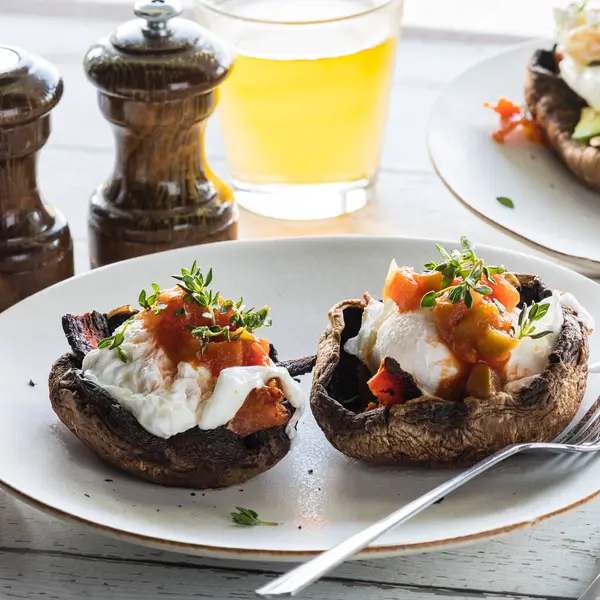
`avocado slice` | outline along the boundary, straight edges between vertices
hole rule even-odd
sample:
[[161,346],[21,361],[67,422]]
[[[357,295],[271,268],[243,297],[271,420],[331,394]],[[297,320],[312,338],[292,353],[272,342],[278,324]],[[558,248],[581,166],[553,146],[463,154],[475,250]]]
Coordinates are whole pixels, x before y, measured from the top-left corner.
[[582,108],[580,120],[577,125],[572,136],[574,140],[587,144],[592,138],[600,135],[600,113],[589,107]]

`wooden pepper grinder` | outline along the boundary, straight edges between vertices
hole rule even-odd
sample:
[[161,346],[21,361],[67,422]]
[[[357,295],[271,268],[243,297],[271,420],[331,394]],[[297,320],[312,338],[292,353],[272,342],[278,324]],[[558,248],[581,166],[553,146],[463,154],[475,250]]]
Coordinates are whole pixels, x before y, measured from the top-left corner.
[[217,100],[216,89],[229,74],[234,57],[219,39],[192,21],[177,17],[182,10],[174,0],[149,0],[136,3],[134,11],[138,18],[123,24],[109,37],[92,46],[85,57],[85,73],[99,90],[99,108],[113,126],[117,145],[117,156],[113,175],[92,195],[89,219],[90,252],[92,268],[133,257],[181,247],[237,238],[238,213],[231,190],[212,173],[206,163],[204,151],[204,133],[207,119],[215,111]]
[[50,112],[59,101],[63,92],[63,83],[55,67],[45,60],[30,54],[16,47],[0,46],[0,312],[24,298],[74,274],[72,242],[68,226],[63,216],[40,199],[36,177],[36,153],[45,145],[50,133]]

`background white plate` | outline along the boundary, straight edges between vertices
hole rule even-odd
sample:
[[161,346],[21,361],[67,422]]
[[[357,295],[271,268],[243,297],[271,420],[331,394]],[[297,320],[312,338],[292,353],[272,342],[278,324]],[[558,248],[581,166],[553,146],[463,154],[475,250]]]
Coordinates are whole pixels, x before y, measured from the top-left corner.
[[[197,492],[159,487],[130,478],[97,459],[56,419],[49,402],[46,382],[51,363],[68,348],[61,329],[61,314],[109,309],[136,300],[140,290],[154,282],[170,287],[169,275],[198,259],[203,266],[215,268],[215,283],[226,296],[243,295],[249,304],[270,303],[274,324],[268,333],[283,359],[314,353],[329,307],[340,299],[359,296],[366,290],[380,290],[391,258],[418,267],[435,255],[434,242],[393,238],[345,237],[215,244],[146,257],[100,269],[52,287],[0,314],[0,484],[20,498],[59,517],[72,518],[106,533],[135,542],[191,553],[245,559],[296,560],[327,548],[450,477],[451,472],[404,468],[376,468],[349,460],[330,447],[308,411],[299,425],[299,443],[283,461],[271,471],[241,486],[219,491]],[[600,458],[526,456],[504,464],[386,536],[366,552],[369,556],[387,556],[409,551],[429,550],[495,535],[566,510],[597,494],[600,489]],[[481,247],[479,252],[492,263],[503,263],[512,269],[541,273],[549,284],[573,292],[600,323],[600,286],[583,277],[553,264],[513,253]],[[233,524],[228,514],[236,505],[256,509],[262,518],[283,523],[278,527],[243,528]],[[592,358],[600,358],[600,335],[592,338]],[[590,394],[599,394],[600,379],[590,384]],[[27,385],[31,378],[37,387]]]
[[[527,65],[535,49],[553,47],[550,40],[539,40],[521,45],[479,63],[459,77],[442,91],[431,112],[428,137],[430,155],[438,174],[455,195],[478,214],[543,250],[550,251],[558,258],[583,273],[600,277],[600,193],[589,190],[575,180],[550,149],[531,143],[521,133],[510,136],[504,144],[499,144],[490,137],[499,124],[498,115],[482,105],[487,101],[494,103],[503,96],[519,104],[524,101],[524,85]],[[499,196],[507,196],[514,201],[515,209],[505,208],[495,199]]]

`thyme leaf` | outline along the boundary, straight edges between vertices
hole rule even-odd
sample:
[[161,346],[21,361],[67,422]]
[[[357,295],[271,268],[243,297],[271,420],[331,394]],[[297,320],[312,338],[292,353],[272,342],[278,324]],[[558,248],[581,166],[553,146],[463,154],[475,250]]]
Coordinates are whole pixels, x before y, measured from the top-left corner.
[[[180,275],[172,276],[178,282],[178,286],[185,292],[184,301],[189,304],[195,304],[202,309],[202,316],[212,322],[211,326],[189,327],[191,334],[201,341],[201,354],[205,351],[211,338],[222,337],[227,341],[233,341],[239,338],[245,332],[251,333],[258,328],[273,324],[268,317],[269,309],[268,305],[257,310],[255,308],[245,309],[242,297],[237,302],[223,299],[219,291],[214,292],[207,287],[213,280],[212,267],[205,276],[195,261],[191,269],[182,269]],[[229,325],[222,326],[217,324],[217,317],[219,316],[229,315]]]
[[524,306],[518,318],[518,324],[520,328],[518,339],[529,337],[533,339],[539,339],[552,333],[552,331],[537,332],[535,322],[540,321],[547,313],[550,307],[548,303],[543,304],[534,302],[529,306]]
[[111,336],[105,338],[98,343],[98,349],[104,349],[115,350],[117,355],[122,362],[127,363],[131,363],[133,359],[132,355],[129,351],[122,348],[121,346],[125,340],[124,333],[134,317],[131,317],[123,323],[121,330],[116,332]]
[[230,513],[233,521],[239,525],[248,526],[257,526],[261,525],[266,526],[278,526],[280,523],[272,522],[266,522],[259,519],[256,511],[250,509],[239,507],[235,507],[237,511]]
[[[486,266],[483,260],[477,257],[473,244],[467,237],[462,236],[460,242],[460,250],[449,251],[438,243],[436,247],[443,261],[439,263],[432,261],[425,264],[425,270],[442,273],[441,291],[437,292],[429,292],[423,296],[420,307],[434,307],[438,298],[445,294],[450,302],[454,304],[463,301],[469,310],[473,304],[472,290],[487,297],[493,292],[492,287],[480,282],[484,276],[490,283],[496,284],[493,275],[497,273],[504,273],[505,269],[501,266]],[[453,285],[456,278],[463,279],[460,283]]]
[[513,200],[507,197],[501,196],[496,198],[497,201],[502,205],[508,208],[513,209],[515,206]]

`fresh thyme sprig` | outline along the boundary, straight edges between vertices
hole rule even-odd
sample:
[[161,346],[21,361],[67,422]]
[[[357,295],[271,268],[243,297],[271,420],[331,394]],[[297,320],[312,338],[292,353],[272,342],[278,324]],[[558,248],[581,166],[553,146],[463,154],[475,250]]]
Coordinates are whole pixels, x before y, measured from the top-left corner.
[[122,348],[121,346],[124,341],[124,333],[128,326],[131,319],[128,319],[123,325],[121,331],[117,332],[113,335],[103,339],[98,344],[98,349],[102,349],[106,348],[115,350],[120,360],[125,363],[131,363],[133,359],[132,354],[128,351]]
[[[269,307],[244,309],[242,297],[236,303],[232,300],[222,300],[219,291],[214,292],[208,288],[214,278],[211,268],[205,276],[195,260],[191,269],[182,269],[180,275],[172,276],[184,292],[183,301],[188,304],[195,304],[203,310],[201,316],[209,320],[212,324],[196,327],[188,324],[191,334],[201,341],[201,350],[203,354],[212,338],[221,337],[228,341],[239,339],[246,332],[251,333],[258,328],[272,324],[268,317]],[[141,291],[138,298],[139,303],[142,308],[157,315],[167,308],[167,304],[159,302],[160,286],[154,282],[151,286],[153,293],[149,295],[145,290]],[[97,348],[115,349],[120,359],[127,363],[132,361],[132,354],[121,348],[127,323],[120,332],[101,341]],[[185,304],[174,312],[175,317],[189,317],[189,311]],[[217,324],[217,316],[229,315],[229,324],[224,326]]]
[[[245,310],[243,304],[243,297],[236,302],[232,300],[222,300],[219,292],[213,293],[208,287],[214,278],[211,268],[205,277],[195,261],[191,269],[182,269],[181,275],[172,276],[178,281],[178,285],[185,293],[183,298],[184,302],[197,304],[203,311],[202,316],[212,321],[212,325],[196,327],[189,326],[191,333],[202,342],[201,353],[205,351],[211,338],[223,337],[229,342],[240,338],[245,331],[249,333],[263,326],[271,326],[271,321],[267,318],[270,309],[266,306],[257,310],[253,308]],[[230,312],[229,324],[224,326],[217,324],[217,315],[228,315]],[[175,316],[182,316],[188,313],[185,306],[175,312]]]
[[231,325],[235,328],[240,328],[250,332],[263,326],[269,326],[273,323],[267,318],[270,309],[266,306],[257,310],[254,308],[243,310],[236,305],[236,309],[234,309],[234,313],[230,319]]
[[[430,260],[425,266],[425,270],[443,273],[440,292],[431,291],[424,295],[421,301],[421,307],[433,307],[440,296],[447,293],[448,300],[454,304],[464,301],[467,308],[471,308],[473,304],[472,290],[484,296],[490,295],[493,291],[488,285],[480,283],[484,274],[488,281],[495,285],[493,275],[497,273],[504,273],[505,269],[501,266],[486,266],[483,260],[477,257],[472,243],[463,235],[460,244],[460,250],[455,249],[449,252],[441,245],[437,243],[436,247],[444,262],[438,263]],[[458,285],[452,285],[457,277],[464,279]]]
[[153,283],[152,288],[155,293],[147,297],[147,292],[144,290],[141,291],[138,298],[138,302],[143,309],[150,310],[157,299],[160,292],[160,285]]
[[190,331],[192,335],[202,341],[200,352],[203,354],[209,343],[211,338],[223,336],[227,341],[233,341],[239,339],[243,333],[243,330],[241,329],[232,334],[229,326],[221,327],[223,326],[215,325],[211,327],[207,326],[194,327],[190,326]]
[[543,304],[534,302],[529,307],[524,306],[518,318],[518,324],[520,328],[518,339],[529,337],[533,339],[540,339],[552,333],[552,331],[545,331],[538,333],[534,333],[536,330],[535,322],[541,320],[547,313],[550,307],[549,303]]
[[220,292],[213,293],[208,287],[211,283],[213,278],[212,268],[210,268],[205,278],[200,268],[197,267],[197,261],[194,262],[190,270],[183,268],[180,275],[171,276],[178,282],[178,286],[185,292],[184,301],[190,303],[195,303],[206,311],[207,318],[215,319],[212,310],[219,307]]
[[236,523],[240,525],[247,526],[278,526],[280,523],[272,522],[267,522],[263,521],[258,518],[258,514],[254,510],[239,507],[235,507],[238,512],[234,512],[230,513],[232,520]]

